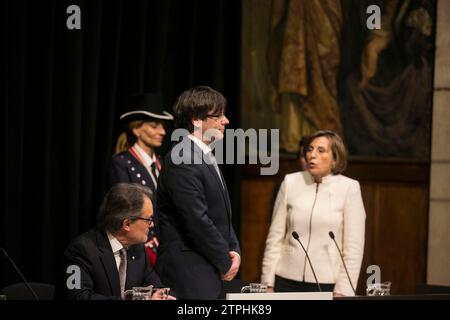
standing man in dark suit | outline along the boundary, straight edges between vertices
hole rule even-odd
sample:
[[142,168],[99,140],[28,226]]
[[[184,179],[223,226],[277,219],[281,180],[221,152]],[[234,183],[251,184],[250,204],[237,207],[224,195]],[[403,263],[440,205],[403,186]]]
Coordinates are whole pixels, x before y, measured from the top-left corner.
[[229,122],[225,115],[226,101],[222,94],[209,87],[200,86],[184,91],[178,98],[174,106],[175,126],[185,133],[181,141],[165,156],[157,190],[161,240],[156,268],[162,280],[174,289],[180,299],[218,299],[222,289],[222,280],[231,281],[238,271],[240,264],[240,248],[232,223],[231,205],[225,181],[211,152],[212,142],[223,139],[225,127]]
[[[74,270],[79,269],[80,287],[70,286],[71,274],[67,274],[64,288],[65,298],[80,300],[116,299],[122,299],[124,291],[137,286],[146,286],[150,285],[161,286],[161,281],[150,265],[146,255],[144,244],[147,240],[148,231],[152,223],[153,209],[150,193],[147,188],[137,184],[125,183],[119,183],[112,187],[105,197],[97,218],[97,227],[75,238],[64,252],[66,270]],[[72,269],[67,269],[70,265]]]
[[[161,94],[157,93],[143,93],[131,95],[128,99],[125,113],[120,116],[120,121],[125,131],[119,137],[116,146],[116,153],[112,158],[110,174],[110,185],[121,182],[131,182],[141,184],[149,188],[154,195],[156,195],[157,183],[158,178],[161,167],[160,161],[155,152],[157,148],[161,147],[166,132],[164,126],[165,121],[173,120],[173,116],[164,109]],[[149,234],[149,238],[146,244],[146,249],[152,266],[155,265],[158,243],[158,225],[157,212],[154,212],[154,224],[155,228],[151,228]]]

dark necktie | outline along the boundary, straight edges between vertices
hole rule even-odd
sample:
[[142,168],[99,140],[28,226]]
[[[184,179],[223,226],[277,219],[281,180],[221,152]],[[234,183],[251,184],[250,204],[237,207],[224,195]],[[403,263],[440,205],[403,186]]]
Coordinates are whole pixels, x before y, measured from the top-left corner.
[[126,250],[127,249],[123,248],[119,251],[120,260],[119,269],[120,289],[122,299],[124,298],[124,294],[126,281],[127,263],[127,255]]
[[158,170],[156,164],[156,162],[153,162],[151,165],[151,171],[154,176],[154,177],[157,181],[158,177]]

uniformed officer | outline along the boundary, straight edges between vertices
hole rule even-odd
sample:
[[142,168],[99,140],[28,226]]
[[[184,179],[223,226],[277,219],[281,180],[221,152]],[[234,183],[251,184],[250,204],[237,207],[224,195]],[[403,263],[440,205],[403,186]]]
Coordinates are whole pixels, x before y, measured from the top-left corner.
[[[120,182],[129,182],[138,183],[148,187],[152,192],[155,198],[159,173],[161,169],[161,165],[159,160],[155,153],[155,149],[161,146],[166,132],[164,126],[164,121],[173,120],[173,116],[164,110],[160,93],[144,93],[130,96],[127,105],[127,111],[120,116],[120,121],[125,131],[119,136],[116,147],[116,154],[112,156],[112,161],[110,175],[110,184],[113,185]],[[149,240],[146,244],[146,248],[151,264],[154,265],[156,260],[156,251],[158,244],[157,234],[158,229],[157,222],[157,214],[155,211],[155,227],[150,230],[149,236]]]

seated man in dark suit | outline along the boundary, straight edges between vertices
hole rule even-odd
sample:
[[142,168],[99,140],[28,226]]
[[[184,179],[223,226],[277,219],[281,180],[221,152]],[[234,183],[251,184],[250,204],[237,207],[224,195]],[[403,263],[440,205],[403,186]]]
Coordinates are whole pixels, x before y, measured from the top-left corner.
[[64,253],[66,270],[79,270],[80,277],[78,282],[73,278],[76,274],[67,274],[64,288],[65,298],[79,300],[102,299],[123,299],[125,291],[133,287],[162,286],[159,277],[151,267],[147,258],[144,244],[147,240],[148,232],[153,223],[153,209],[149,189],[137,184],[125,183],[119,183],[112,187],[105,197],[97,218],[97,227],[79,236],[73,240]]

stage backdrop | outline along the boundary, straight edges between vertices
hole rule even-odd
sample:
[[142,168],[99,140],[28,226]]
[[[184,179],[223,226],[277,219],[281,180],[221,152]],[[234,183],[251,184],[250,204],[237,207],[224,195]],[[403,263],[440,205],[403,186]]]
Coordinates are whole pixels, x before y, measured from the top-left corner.
[[[237,1],[105,0],[43,0],[37,1],[7,0],[0,2],[1,44],[0,56],[2,83],[0,87],[2,144],[3,148],[0,166],[4,192],[0,196],[0,246],[4,247],[30,281],[55,283],[59,270],[59,260],[68,241],[78,234],[85,231],[93,224],[98,207],[106,189],[109,163],[119,131],[118,118],[122,112],[124,97],[136,92],[161,91],[169,111],[177,95],[191,86],[202,84],[209,85],[224,93],[229,102],[227,115],[231,122],[230,127],[237,126],[236,118],[239,101],[240,27],[240,5]],[[66,11],[70,5],[78,5],[81,11],[81,29],[67,29],[66,22],[70,15]],[[0,264],[0,287],[20,280],[4,259]],[[233,188],[234,173],[226,170],[225,174],[232,198],[238,196],[238,188]]]

